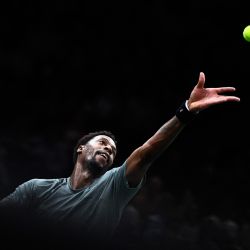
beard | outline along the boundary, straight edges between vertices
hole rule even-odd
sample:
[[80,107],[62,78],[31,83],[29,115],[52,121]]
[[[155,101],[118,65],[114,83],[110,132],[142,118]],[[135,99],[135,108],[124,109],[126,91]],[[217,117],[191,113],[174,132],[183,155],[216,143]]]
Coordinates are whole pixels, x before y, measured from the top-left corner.
[[107,167],[102,167],[100,163],[99,163],[93,158],[87,161],[87,166],[88,170],[92,173],[92,175],[97,177],[102,175],[107,171]]

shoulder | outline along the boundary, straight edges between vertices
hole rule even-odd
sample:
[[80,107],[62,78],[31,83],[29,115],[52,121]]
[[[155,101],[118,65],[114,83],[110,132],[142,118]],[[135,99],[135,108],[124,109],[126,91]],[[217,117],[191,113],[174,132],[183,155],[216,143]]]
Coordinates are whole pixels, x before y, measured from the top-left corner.
[[66,178],[57,178],[45,179],[39,178],[35,178],[28,181],[29,184],[38,185],[38,186],[41,185],[50,185],[56,183],[60,183],[64,181],[65,181]]
[[106,172],[104,175],[104,177],[112,176],[116,175],[120,173],[125,173],[126,166],[126,162],[122,163],[124,164],[114,167]]
[[27,182],[26,181],[26,185],[29,185],[35,188],[44,187],[56,186],[66,182],[66,178],[57,178],[45,179],[39,178],[36,178],[32,179]]
[[54,187],[61,184],[62,183],[66,182],[66,178],[48,179],[37,178],[33,178],[23,183],[16,188],[19,190],[23,190],[29,191],[27,190],[33,191],[41,189],[47,189],[51,187]]

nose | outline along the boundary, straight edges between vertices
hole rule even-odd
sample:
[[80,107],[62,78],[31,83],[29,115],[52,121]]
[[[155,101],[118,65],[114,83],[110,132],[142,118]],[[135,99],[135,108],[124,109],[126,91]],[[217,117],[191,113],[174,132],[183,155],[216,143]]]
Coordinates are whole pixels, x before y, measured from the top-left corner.
[[106,145],[104,148],[106,152],[107,151],[110,156],[112,153],[112,149],[110,145]]

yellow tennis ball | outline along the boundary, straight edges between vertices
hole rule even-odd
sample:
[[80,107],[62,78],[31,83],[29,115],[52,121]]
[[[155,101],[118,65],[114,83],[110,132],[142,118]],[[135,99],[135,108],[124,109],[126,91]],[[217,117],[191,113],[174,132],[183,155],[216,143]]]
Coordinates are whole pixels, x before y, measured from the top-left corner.
[[250,25],[248,25],[248,27],[247,25],[243,31],[243,35],[244,39],[248,42],[250,42]]

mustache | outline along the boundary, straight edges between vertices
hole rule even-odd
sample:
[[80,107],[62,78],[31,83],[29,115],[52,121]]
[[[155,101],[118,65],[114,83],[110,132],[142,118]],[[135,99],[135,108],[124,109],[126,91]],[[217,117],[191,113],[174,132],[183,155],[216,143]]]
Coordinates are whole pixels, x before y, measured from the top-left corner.
[[108,163],[109,161],[110,163],[110,155],[104,150],[98,150],[95,152],[95,156],[98,155],[104,155],[106,158]]

